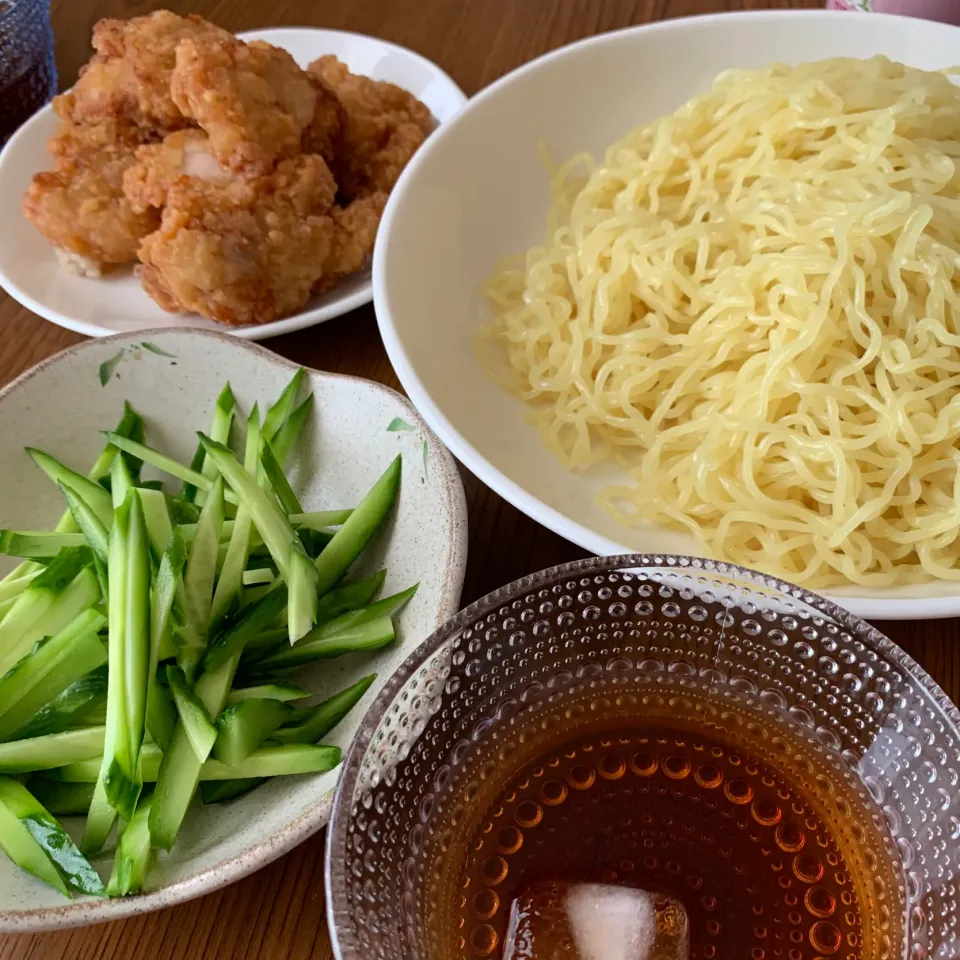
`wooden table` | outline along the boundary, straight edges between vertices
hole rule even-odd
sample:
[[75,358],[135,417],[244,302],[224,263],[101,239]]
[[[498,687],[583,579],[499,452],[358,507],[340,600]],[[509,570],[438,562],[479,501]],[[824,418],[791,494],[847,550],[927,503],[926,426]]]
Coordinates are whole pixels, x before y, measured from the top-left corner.
[[[820,0],[368,0],[170,0],[166,5],[180,13],[197,12],[234,31],[277,25],[312,25],[377,35],[416,50],[441,65],[469,95],[515,67],[551,49],[600,32],[657,19],[723,10],[824,6]],[[324,917],[323,832],[280,861],[218,893],[144,917],[64,933],[0,937],[0,960],[115,960],[142,955],[154,960],[218,959],[325,960],[332,954]],[[470,518],[470,553],[463,598],[467,603],[524,574],[584,556],[583,551],[529,520],[463,470]],[[284,356],[313,367],[368,377],[399,388],[380,340],[371,306],[310,330],[273,340],[268,345]],[[0,385],[62,348],[82,338],[43,321],[0,292]],[[116,0],[52,0],[60,81],[68,87],[88,55],[91,26],[102,16],[133,17],[163,4]],[[955,700],[960,699],[960,633],[956,620],[880,625],[918,660]]]

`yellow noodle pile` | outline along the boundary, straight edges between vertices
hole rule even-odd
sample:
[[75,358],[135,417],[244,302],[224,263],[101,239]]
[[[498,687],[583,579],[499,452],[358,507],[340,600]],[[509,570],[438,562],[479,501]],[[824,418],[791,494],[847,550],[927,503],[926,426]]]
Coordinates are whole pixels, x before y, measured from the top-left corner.
[[626,525],[653,523],[691,532],[705,554],[758,568],[807,585],[888,584],[960,577],[960,90],[945,73],[923,72],[878,57],[868,61],[848,59],[723,73],[709,92],[611,146],[602,164],[576,156],[553,177],[554,203],[547,241],[516,264],[499,270],[487,286],[495,320],[483,333],[505,349],[514,389],[534,404],[545,440],[570,469],[614,459],[629,475],[603,493],[601,504]]

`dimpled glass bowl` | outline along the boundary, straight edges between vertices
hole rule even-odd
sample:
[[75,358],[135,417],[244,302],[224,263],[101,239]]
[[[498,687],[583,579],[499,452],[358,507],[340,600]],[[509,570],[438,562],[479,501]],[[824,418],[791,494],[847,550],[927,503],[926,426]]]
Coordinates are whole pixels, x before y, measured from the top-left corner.
[[[343,960],[442,960],[456,953],[457,932],[450,911],[465,839],[508,775],[550,749],[550,732],[645,716],[687,715],[778,769],[801,770],[814,800],[840,815],[833,823],[864,877],[873,877],[878,904],[864,924],[864,955],[919,960],[960,956],[960,712],[915,662],[870,625],[813,593],[732,565],[685,557],[632,555],[580,561],[518,580],[468,607],[420,646],[391,679],[367,715],[347,759],[336,797],[327,846],[328,907],[336,954]],[[846,959],[862,955],[838,944],[835,955]],[[844,810],[864,812],[844,821]]]

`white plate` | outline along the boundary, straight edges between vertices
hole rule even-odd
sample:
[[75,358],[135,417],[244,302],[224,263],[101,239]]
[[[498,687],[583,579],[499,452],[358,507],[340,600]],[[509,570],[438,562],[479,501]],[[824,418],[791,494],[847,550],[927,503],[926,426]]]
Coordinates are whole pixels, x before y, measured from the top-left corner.
[[[612,474],[569,474],[542,445],[521,403],[493,384],[478,364],[473,340],[483,312],[478,289],[499,259],[542,242],[550,196],[537,145],[543,139],[552,158],[560,161],[586,149],[600,156],[608,145],[638,125],[671,112],[728,67],[759,67],[773,61],[797,62],[837,56],[867,57],[881,53],[917,67],[938,68],[960,61],[960,28],[917,19],[875,15],[868,18],[831,12],[782,10],[678,19],[597,37],[554,52],[525,66],[481,93],[412,160],[389,200],[374,255],[374,299],[383,339],[399,378],[422,414],[461,461],[511,503],[555,532],[596,553],[697,554],[692,538],[654,528],[623,528],[599,509],[594,496]],[[940,583],[898,589],[837,591],[832,598],[861,616],[879,618],[925,618],[960,615],[960,584]]]
[[[399,452],[404,454],[401,487],[394,515],[358,565],[358,574],[386,567],[385,596],[419,581],[420,589],[398,617],[398,642],[372,656],[348,655],[296,676],[313,693],[327,696],[374,671],[378,677],[359,703],[326,739],[346,750],[369,704],[409,652],[457,610],[466,557],[466,503],[456,463],[404,397],[379,383],[309,370],[309,384],[317,401],[292,463],[290,477],[306,510],[354,504]],[[83,343],[40,364],[0,392],[0,527],[49,527],[63,512],[62,497],[22,450],[28,444],[45,449],[81,471],[95,459],[104,442],[98,431],[115,426],[127,398],[146,420],[148,440],[188,463],[195,445],[195,430],[208,428],[216,397],[225,380],[230,381],[244,415],[256,400],[262,409],[274,400],[297,367],[258,346],[214,332],[158,330]],[[0,852],[0,932],[38,930],[104,921],[161,908],[205,893],[238,879],[280,856],[327,823],[339,770],[322,774],[276,778],[230,804],[192,807],[170,855],[162,855],[150,893],[120,900],[84,898],[71,901],[23,872]],[[124,351],[105,387],[100,384],[101,364]],[[413,428],[393,433],[386,428],[398,416]],[[140,346],[144,340],[174,356],[162,356]],[[111,860],[105,856],[94,863],[107,876]],[[12,563],[4,557],[3,574]]]
[[[369,302],[372,296],[369,272],[347,278],[326,294],[314,298],[296,314],[267,324],[242,327],[223,327],[196,315],[166,313],[148,296],[127,267],[99,279],[76,277],[60,266],[53,249],[20,213],[20,200],[33,174],[52,165],[45,143],[58,126],[58,119],[48,104],[19,129],[0,154],[0,221],[4,228],[0,244],[0,287],[29,309],[53,323],[86,335],[101,336],[150,328],[190,328],[217,329],[245,339],[258,340],[305,328],[338,316]],[[346,32],[307,28],[277,28],[237,34],[243,40],[260,39],[288,50],[301,66],[325,54],[336,54],[352,71],[395,83],[419,97],[441,124],[452,118],[466,103],[466,96],[440,68],[415,52],[376,38]]]

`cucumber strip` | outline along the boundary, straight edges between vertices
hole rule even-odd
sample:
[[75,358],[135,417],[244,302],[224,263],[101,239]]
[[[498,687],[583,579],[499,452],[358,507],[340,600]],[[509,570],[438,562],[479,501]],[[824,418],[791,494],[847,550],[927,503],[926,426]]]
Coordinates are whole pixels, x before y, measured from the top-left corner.
[[173,534],[173,529],[169,506],[169,498],[162,492],[140,488],[138,492],[153,555],[159,560],[168,546]]
[[238,764],[228,766],[215,760],[208,760],[202,767],[201,780],[229,780],[323,772],[335,768],[341,762],[341,751],[339,747],[323,745],[296,745],[267,746],[259,748]]
[[339,723],[358,702],[376,678],[376,674],[371,674],[312,708],[307,708],[307,716],[294,725],[286,726],[276,730],[270,735],[272,739],[284,744],[299,743],[316,743]]
[[107,798],[103,775],[103,759],[99,756],[83,762],[92,764],[92,776],[90,780],[95,784],[80,844],[81,851],[89,857],[97,853],[104,847],[117,818],[116,811]]
[[83,546],[87,542],[82,533],[58,533],[46,531],[30,531],[0,530],[0,554],[29,559],[52,559],[62,548]]
[[199,782],[199,791],[203,805],[211,805],[235,799],[246,794],[266,781],[266,777],[230,780],[204,781]]
[[401,473],[401,458],[399,454],[377,481],[326,546],[314,563],[318,574],[317,589],[321,597],[338,582],[365,547],[390,510],[397,496]]
[[152,795],[144,795],[138,802],[132,818],[122,833],[116,852],[111,876],[106,891],[110,897],[122,896],[140,891],[155,860],[155,853],[150,844],[149,816],[152,803]]
[[134,487],[133,479],[128,467],[127,462],[123,457],[117,457],[112,464],[110,475],[110,490],[114,513],[124,503],[130,490]]
[[0,800],[0,846],[15,864],[70,898],[70,890],[59,872],[42,847],[33,837],[27,827],[4,803]]
[[7,740],[20,728],[27,724],[43,707],[86,674],[106,663],[107,654],[98,636],[98,631],[107,622],[104,617],[91,608],[78,616],[66,627],[53,636],[41,639],[29,653],[0,678],[0,740]]
[[[205,460],[205,452],[203,446],[198,442],[193,456],[190,463],[190,470],[201,474]],[[200,492],[197,487],[190,483],[184,483],[182,488],[181,497],[186,503],[195,504]]]
[[0,623],[0,676],[8,671],[44,636],[54,634],[68,625],[73,619],[100,599],[100,590],[96,576],[90,565],[93,555],[88,547],[65,549],[39,574],[32,581]]
[[[111,444],[107,444],[94,464],[89,475],[91,479],[97,480],[109,475],[114,460],[118,454],[125,460],[130,474],[135,483],[139,483],[142,464],[138,459],[127,454],[120,452],[117,447]],[[127,401],[124,401],[124,414],[115,431],[118,435],[137,442],[143,442],[145,435],[145,426],[142,418]]]
[[[262,585],[256,585],[249,587],[243,589],[241,596],[241,606],[244,607],[262,598],[271,588],[272,584],[266,584]],[[284,636],[286,636],[286,632],[284,629]]]
[[199,518],[199,509],[192,503],[185,500],[179,496],[172,496],[165,493],[164,496],[167,504],[168,512],[171,522],[178,525],[191,524],[195,524]]
[[181,724],[199,761],[203,762],[209,755],[218,737],[218,730],[211,722],[203,705],[190,688],[182,671],[177,667],[172,665],[167,668],[167,678]]
[[352,513],[352,509],[317,511],[302,513],[292,513],[288,518],[293,526],[299,529],[306,528],[326,532],[326,527],[333,527],[341,525],[347,521]]
[[260,459],[265,475],[278,499],[283,510],[288,514],[302,514],[302,508],[268,440],[264,438]]
[[53,863],[65,882],[77,892],[95,896],[103,896],[106,892],[99,876],[59,823],[21,783],[9,777],[0,777],[0,804],[6,807],[27,829],[32,837]]
[[[216,669],[226,662],[239,656],[246,644],[262,634],[270,625],[287,604],[288,591],[286,585],[279,583],[257,601],[241,609],[233,618],[226,622],[220,633],[213,639],[203,661],[204,670],[209,672]],[[211,715],[219,715],[219,708],[215,714],[211,710]]]
[[159,470],[194,486],[206,492],[212,489],[213,481],[202,473],[190,468],[146,445],[120,436],[113,432],[108,431],[103,434],[109,441],[121,450],[130,454]]
[[200,511],[197,507],[180,497],[172,497],[169,493],[165,493],[163,497],[167,502],[167,512],[170,517],[170,522],[176,524],[195,524],[200,518]]
[[107,690],[107,666],[103,665],[77,680],[38,710],[26,724],[15,730],[9,739],[26,739],[61,732],[78,725],[83,721],[88,725],[98,725],[90,721],[90,715],[95,708],[105,705]]
[[[230,532],[230,538],[219,575],[211,610],[211,626],[215,628],[220,625],[240,607],[242,599],[242,576],[248,562],[252,539],[253,523],[249,511],[244,507],[239,507]],[[259,408],[255,403],[248,418],[244,458],[244,468],[251,477],[256,477],[261,440]]]
[[316,628],[305,637],[303,642],[323,638],[383,617],[392,617],[405,606],[418,590],[420,584],[416,584],[411,587],[361,608],[344,613]]
[[[326,745],[285,744],[261,746],[238,764],[229,766],[210,758],[202,764],[195,763],[186,770],[193,775],[188,791],[181,780],[177,782],[180,796],[186,795],[184,813],[200,781],[220,781],[322,772],[336,767],[342,758],[340,748]],[[142,749],[140,775],[145,784],[157,780],[157,788],[153,796],[154,811],[151,817],[151,837],[155,846],[166,849],[160,841],[167,837],[167,824],[157,811],[162,780],[166,775],[163,767],[171,768],[170,752],[162,753],[156,745],[148,744]],[[66,783],[95,783],[101,759],[94,758],[65,765],[50,775]],[[187,758],[192,762],[196,758],[185,736],[181,741],[184,752],[179,759]],[[178,762],[178,769],[186,769]]]
[[286,422],[270,440],[275,454],[281,464],[286,462],[294,447],[314,405],[314,398],[311,393],[290,415]]
[[318,603],[317,580],[317,573],[310,559],[298,543],[291,552],[288,573],[288,637],[291,644],[301,639],[310,631],[315,621]]
[[244,571],[242,575],[242,582],[243,586],[259,585],[272,583],[276,576],[275,571],[268,567]]
[[[335,528],[343,524],[353,511],[349,509],[342,510],[318,511],[290,514],[287,519],[295,530],[313,530],[332,537],[336,532]],[[196,533],[196,523],[199,512],[190,519],[179,523],[178,528],[186,544],[192,543]],[[221,546],[229,542],[233,534],[235,519],[226,518],[221,529]],[[263,541],[255,531],[251,537],[251,546],[263,546]],[[164,496],[168,503],[182,503],[182,501]]]
[[178,718],[178,713],[168,689],[153,681],[148,697],[146,720],[147,729],[153,741],[162,749],[167,749],[172,739]]
[[70,488],[61,483],[60,488],[68,504],[70,512],[84,539],[94,553],[103,563],[107,563],[108,553],[108,530],[97,514],[82,497]]
[[291,684],[276,683],[272,684],[264,684],[230,690],[226,703],[228,707],[249,699],[266,699],[284,702],[301,699],[310,696],[310,692]]
[[182,572],[186,562],[186,551],[180,533],[174,530],[162,555],[153,584],[153,597],[150,632],[151,653],[150,674],[153,678],[158,662],[175,654],[176,648],[172,638],[173,634],[171,616],[175,598],[182,583]]
[[0,582],[0,602],[4,603],[15,600],[22,594],[41,571],[43,567],[37,566],[36,570],[31,570],[15,578],[6,578]]
[[197,526],[197,531],[184,573],[185,607],[187,622],[195,636],[206,642],[214,588],[216,565],[224,507],[222,477],[218,476],[203,506]]
[[252,665],[252,671],[261,674],[290,669],[320,659],[328,659],[355,652],[376,650],[391,644],[395,638],[395,631],[390,617],[383,617],[313,640],[304,640],[285,650],[281,650]]
[[[128,436],[134,439],[143,439],[143,421],[126,401],[124,407],[124,414],[115,431],[122,436]],[[93,465],[87,479],[95,480],[107,474],[114,458],[118,452],[115,446],[107,444]],[[7,599],[2,590],[2,585],[25,576],[37,574],[40,568],[28,561],[22,563],[0,580],[0,600]],[[55,529],[56,532],[76,532],[76,527],[69,511],[62,516]],[[41,458],[48,458],[47,462],[53,459],[44,454]],[[112,518],[112,511],[108,511],[108,520]],[[109,507],[109,500],[104,504]]]
[[296,371],[276,402],[269,408],[263,423],[263,436],[266,441],[271,441],[280,429],[288,420],[295,408],[297,394],[306,375],[306,370],[301,367]]
[[109,591],[109,627],[108,640],[110,663],[103,781],[108,799],[126,821],[133,816],[141,786],[138,774],[138,759],[144,736],[150,668],[150,548],[144,515],[138,491],[132,488],[116,512],[110,536]]
[[[202,766],[181,723],[177,725],[169,750],[164,755],[159,771],[154,803],[149,819],[151,843],[168,851],[174,842],[199,781]],[[194,689],[209,718],[219,716],[233,681],[244,643],[260,629],[258,618],[265,617],[268,624],[286,602],[286,587],[281,587],[273,598],[268,594],[260,604],[241,610],[239,616],[230,620],[212,645],[208,656],[219,650],[220,660],[218,665],[207,664]],[[255,480],[260,444],[259,414],[255,408],[249,419],[244,467],[240,466],[228,448],[218,444],[219,454],[212,460],[225,479],[250,492],[272,505]],[[249,527],[235,549],[242,563],[232,560],[218,613],[227,613],[239,599],[242,572],[247,563],[245,555],[249,547]],[[244,514],[253,520],[256,516],[245,501],[238,515],[243,536]],[[207,451],[214,442],[200,436],[201,442]],[[224,464],[231,475],[223,472]]]
[[44,776],[35,776],[29,780],[29,790],[45,808],[54,816],[86,815],[92,801],[95,785],[90,783],[67,783]]
[[[75,491],[94,511],[104,526],[109,526],[112,520],[113,510],[111,495],[100,484],[73,471],[45,452],[29,447],[25,450],[54,483],[66,486]],[[111,434],[118,437],[120,434]]]
[[[192,745],[183,722],[178,722],[168,751],[164,753],[156,775],[157,785],[149,825],[152,844],[168,851],[172,846],[197,787],[203,765]],[[233,681],[239,654],[229,658],[214,670],[209,670],[200,677],[194,689],[195,694],[205,709],[207,716],[219,716]]]
[[17,597],[14,597],[0,603],[0,621],[12,610],[16,602]]
[[209,455],[214,461],[226,481],[232,488],[244,510],[248,512],[270,553],[282,577],[286,580],[291,552],[298,541],[296,535],[285,514],[258,483],[253,475],[243,468],[230,449],[200,434],[200,439]]
[[281,701],[266,699],[246,699],[225,709],[218,718],[216,742],[213,747],[213,755],[219,761],[230,766],[234,765],[245,759],[290,716],[293,709]]
[[386,570],[382,569],[356,582],[337,586],[322,597],[318,602],[317,619],[318,627],[344,613],[364,607],[371,603],[373,599],[382,587],[386,577]]
[[[236,403],[232,390],[228,381],[217,398],[210,430],[210,435],[214,440],[229,446],[229,439],[235,411]],[[216,475],[217,471],[215,466],[204,454],[202,458],[202,465],[198,468],[202,474],[212,480]],[[193,499],[198,506],[202,506],[206,499],[205,491],[197,491]]]
[[105,725],[106,721],[106,694],[104,693],[103,699],[95,702],[89,709],[79,716],[77,722],[64,729],[70,729],[76,727]]
[[104,725],[25,739],[0,743],[0,773],[19,774],[60,767],[73,762],[98,756],[103,752],[105,729]]

